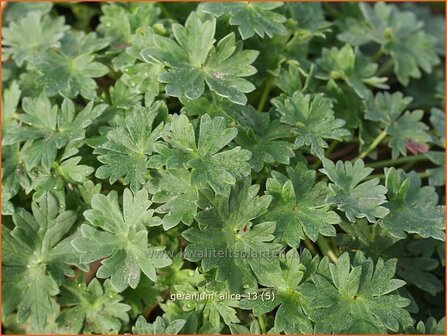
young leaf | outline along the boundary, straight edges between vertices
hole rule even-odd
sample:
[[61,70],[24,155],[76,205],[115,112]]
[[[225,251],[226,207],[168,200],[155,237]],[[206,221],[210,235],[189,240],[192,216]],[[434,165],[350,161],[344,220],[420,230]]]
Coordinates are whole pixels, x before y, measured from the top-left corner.
[[445,239],[445,215],[444,207],[438,205],[438,197],[433,187],[429,186],[421,186],[421,180],[415,172],[405,173],[402,171],[391,168],[386,170],[386,186],[388,190],[388,195],[389,202],[384,206],[389,210],[389,214],[378,223],[384,227],[392,234],[401,239],[405,238],[408,234],[417,234],[424,238],[429,237],[444,241]]
[[273,196],[273,200],[270,211],[262,217],[266,220],[275,220],[277,224],[275,234],[276,238],[279,242],[287,244],[292,247],[298,246],[299,242],[307,236],[313,241],[317,240],[319,234],[326,236],[335,236],[335,230],[334,225],[341,221],[340,217],[324,202],[329,193],[326,183],[322,182],[315,183],[315,178],[316,172],[308,169],[303,163],[298,163],[295,168],[287,167],[287,176],[275,171],[272,172],[272,178],[267,179],[266,188],[268,194]]
[[107,141],[95,148],[94,153],[99,155],[98,160],[105,165],[99,167],[96,171],[96,176],[103,179],[108,179],[111,184],[115,183],[119,178],[124,177],[123,184],[130,184],[131,191],[137,192],[146,181],[145,173],[148,173],[148,158],[152,153],[154,149],[154,144],[163,134],[164,128],[162,123],[154,127],[154,121],[158,114],[158,110],[163,103],[159,102],[150,107],[132,106],[122,125],[113,129],[107,133]]
[[238,104],[245,105],[247,101],[245,94],[254,90],[254,85],[242,78],[255,74],[257,70],[251,65],[258,55],[258,51],[250,50],[242,50],[236,45],[234,32],[221,39],[215,47],[214,38],[216,26],[215,20],[202,21],[196,13],[192,13],[188,18],[184,27],[178,24],[173,24],[173,30],[176,41],[155,34],[153,42],[155,46],[144,49],[140,55],[148,62],[156,61],[162,63],[168,67],[168,71],[159,76],[160,81],[167,84],[165,90],[168,95],[176,97],[185,97],[193,100],[202,96],[205,90],[205,82],[211,91]]
[[106,196],[99,194],[92,196],[92,209],[85,211],[84,215],[89,223],[81,226],[82,237],[77,238],[71,243],[81,254],[81,259],[85,264],[101,259],[101,266],[95,275],[99,278],[110,278],[110,283],[114,289],[120,292],[129,287],[136,288],[140,280],[141,270],[151,281],[156,281],[156,268],[162,268],[171,264],[171,260],[164,251],[164,247],[150,246],[148,242],[148,232],[146,225],[153,225],[157,218],[152,218],[153,210],[148,210],[151,203],[148,199],[148,195],[145,188],[134,194],[128,189],[124,189],[123,206],[122,211],[119,206],[117,193],[113,191]]
[[325,80],[329,80],[334,82],[339,81],[343,81],[355,91],[359,97],[366,98],[369,93],[368,85],[377,88],[386,89],[389,87],[385,84],[387,77],[376,77],[378,65],[372,62],[358,51],[353,49],[348,43],[339,49],[335,47],[328,49],[323,49],[321,58],[317,60],[317,77]]
[[293,127],[292,130],[297,136],[295,142],[295,147],[309,146],[311,153],[320,158],[324,158],[324,149],[329,146],[324,139],[331,139],[340,140],[350,134],[347,130],[342,128],[345,123],[342,119],[335,119],[331,101],[322,94],[312,95],[308,94],[304,96],[301,92],[297,91],[291,96],[284,99],[278,98],[273,99],[272,102],[281,116],[280,121]]
[[366,168],[362,160],[357,160],[353,163],[339,161],[335,164],[331,161],[327,159],[323,159],[323,163],[324,169],[320,169],[321,172],[328,176],[333,183],[328,185],[333,194],[327,198],[327,202],[337,205],[338,209],[342,210],[350,221],[353,222],[358,218],[366,218],[370,223],[375,223],[377,218],[383,218],[389,213],[388,209],[381,204],[386,203],[386,195],[387,189],[383,186],[379,184],[380,180],[376,178],[361,182],[374,170],[370,168]]
[[230,18],[229,23],[238,27],[239,32],[243,40],[251,37],[256,34],[262,38],[266,35],[271,38],[275,35],[287,35],[287,29],[283,24],[287,18],[271,10],[282,6],[283,2],[262,2],[258,3],[254,2],[241,2],[227,3],[209,2],[202,5],[200,9],[206,13],[211,13],[213,16],[220,17],[227,14]]

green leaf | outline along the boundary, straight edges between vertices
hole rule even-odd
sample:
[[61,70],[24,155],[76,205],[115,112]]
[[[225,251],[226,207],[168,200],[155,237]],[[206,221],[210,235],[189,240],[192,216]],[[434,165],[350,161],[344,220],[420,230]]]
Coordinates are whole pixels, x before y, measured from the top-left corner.
[[207,330],[221,331],[222,327],[221,320],[228,325],[240,322],[236,314],[237,301],[229,297],[228,292],[224,284],[213,281],[203,284],[203,276],[196,276],[196,283],[192,284],[183,284],[174,286],[174,295],[178,295],[179,303],[183,311],[189,311],[203,318],[204,325],[199,332],[206,333]]
[[148,62],[158,61],[168,67],[168,71],[159,76],[160,81],[167,84],[165,88],[167,94],[176,97],[185,97],[193,100],[202,96],[205,90],[205,81],[211,91],[238,104],[245,105],[247,101],[245,94],[254,90],[255,86],[243,78],[254,74],[257,70],[251,65],[259,53],[253,50],[242,50],[236,45],[234,33],[225,36],[215,47],[214,40],[216,21],[212,20],[202,22],[196,13],[192,13],[188,18],[184,27],[178,24],[173,24],[173,30],[176,41],[155,34],[153,38],[154,47],[145,48],[140,55]]
[[400,10],[397,6],[383,3],[376,3],[373,7],[368,4],[360,4],[361,15],[362,17],[358,19],[350,18],[346,19],[346,30],[337,36],[338,38],[353,45],[362,45],[370,42],[374,42],[380,45],[381,49],[385,54],[390,55],[394,65],[394,71],[399,81],[402,85],[407,86],[411,78],[421,78],[421,73],[420,69],[428,73],[432,73],[432,68],[439,63],[439,59],[436,53],[436,38],[428,34],[423,31],[424,22],[418,21],[414,13],[407,11]]
[[239,183],[233,188],[229,198],[217,196],[213,199],[209,199],[209,205],[202,211],[197,214],[196,219],[199,224],[199,228],[193,227],[183,232],[183,236],[190,242],[184,253],[184,257],[189,260],[195,262],[202,260],[202,267],[206,272],[217,267],[216,280],[226,282],[231,291],[239,291],[245,284],[245,288],[252,287],[256,284],[252,271],[253,263],[274,259],[276,253],[281,249],[281,245],[272,243],[275,226],[275,222],[265,222],[258,224],[253,224],[253,220],[265,213],[271,200],[271,196],[257,196],[259,185],[250,185],[246,182]]
[[371,94],[365,101],[365,118],[375,121],[381,122],[382,126],[390,137],[389,146],[392,150],[392,158],[395,159],[400,155],[407,156],[407,149],[414,154],[427,151],[428,147],[427,142],[431,140],[431,136],[427,133],[428,127],[421,120],[423,116],[423,110],[407,111],[402,114],[411,102],[413,98],[405,97],[398,91],[392,94],[386,93],[379,93],[373,98]]
[[95,174],[98,178],[105,179],[109,179],[110,184],[115,183],[119,178],[124,177],[123,184],[125,185],[130,184],[131,191],[137,192],[146,181],[145,175],[148,173],[148,158],[153,153],[154,147],[154,143],[163,135],[164,127],[162,123],[155,127],[154,121],[158,114],[159,109],[163,106],[163,102],[158,102],[148,108],[144,108],[140,106],[135,106],[131,108],[122,125],[110,130],[107,134],[107,141],[95,148],[94,153],[99,155],[98,159],[103,165],[98,168]]
[[125,7],[121,4],[117,3],[113,3],[100,6],[103,13],[99,19],[100,22],[97,28],[98,32],[111,39],[119,47],[120,44],[131,43],[133,40],[133,35],[139,27],[148,26],[152,25],[157,21],[160,10],[154,3],[146,3],[130,4]]
[[182,168],[180,169],[168,169],[165,171],[158,170],[158,175],[149,181],[148,190],[153,195],[152,202],[160,204],[155,210],[156,213],[164,214],[162,219],[163,229],[168,230],[182,222],[187,225],[191,225],[197,212],[197,204],[199,196],[197,188],[190,184],[190,172]]
[[339,161],[335,164],[331,161],[327,159],[323,159],[323,163],[324,169],[319,169],[323,174],[327,175],[332,182],[329,187],[333,194],[327,198],[327,202],[337,205],[338,209],[344,212],[347,218],[352,222],[359,218],[366,218],[370,223],[375,223],[377,219],[385,217],[390,212],[382,204],[386,203],[386,195],[387,189],[383,186],[379,184],[380,180],[376,178],[362,182],[374,170],[365,166],[363,160],[357,160],[353,163]]
[[135,324],[132,328],[132,333],[135,334],[156,335],[165,334],[173,335],[178,334],[185,324],[186,322],[185,320],[179,319],[169,322],[162,318],[163,317],[158,316],[153,323],[148,323],[143,316],[139,316]]
[[86,165],[78,165],[82,158],[83,157],[77,156],[76,157],[72,157],[68,159],[61,162],[61,164],[56,166],[58,171],[60,175],[64,177],[67,181],[81,183],[87,181],[87,177],[94,171],[94,168]]
[[438,321],[434,318],[430,316],[426,321],[427,322],[419,321],[415,327],[408,328],[406,331],[410,333],[423,334],[443,334],[445,330],[445,317],[442,318]]
[[267,179],[266,188],[268,194],[273,196],[273,200],[270,211],[262,217],[266,220],[277,220],[275,235],[277,240],[292,247],[296,247],[306,236],[315,242],[320,234],[326,236],[335,236],[335,230],[334,225],[341,221],[340,217],[325,203],[325,198],[330,194],[326,183],[322,182],[315,183],[315,179],[316,171],[308,170],[303,163],[298,163],[295,168],[286,167],[288,177],[277,171],[272,172],[272,178]]
[[73,242],[74,247],[81,253],[81,259],[85,264],[101,259],[101,266],[95,275],[99,278],[110,278],[110,283],[114,289],[120,292],[129,287],[136,288],[140,280],[141,270],[151,280],[156,281],[156,268],[162,268],[171,264],[171,260],[164,251],[164,247],[150,246],[148,242],[148,231],[146,227],[156,224],[156,217],[152,217],[153,211],[148,209],[151,203],[148,199],[148,195],[145,189],[133,194],[129,189],[125,189],[123,199],[123,210],[119,206],[117,193],[113,191],[106,196],[99,194],[92,196],[92,209],[85,211],[84,215],[89,223],[81,226],[82,237],[76,238]]
[[335,47],[328,49],[323,49],[321,57],[317,61],[317,78],[332,81],[343,81],[355,91],[359,97],[366,98],[370,92],[366,85],[377,88],[386,89],[389,87],[385,84],[387,77],[376,77],[378,65],[360,53],[358,50],[354,50],[348,43],[339,49]]
[[424,238],[429,237],[444,241],[445,239],[445,220],[444,207],[438,205],[438,196],[434,188],[430,186],[421,186],[421,179],[414,171],[407,174],[400,170],[392,168],[386,170],[386,186],[388,190],[388,197],[389,203],[384,205],[389,210],[389,214],[378,223],[388,230],[395,236],[401,239],[405,238],[409,234],[417,234]]
[[170,131],[166,138],[167,142],[175,149],[168,157],[168,161],[172,161],[177,160],[183,163],[184,167],[191,169],[191,183],[199,188],[204,188],[211,187],[217,194],[226,195],[230,194],[230,187],[235,184],[237,180],[242,178],[250,174],[250,166],[248,162],[251,156],[250,152],[239,147],[235,147],[229,150],[220,151],[234,139],[237,133],[237,128],[226,128],[225,118],[219,117],[212,119],[206,114],[200,118],[200,127],[197,136],[197,144],[193,126],[185,115],[173,115],[170,127]]
[[243,40],[251,37],[256,34],[262,38],[266,35],[271,38],[275,35],[287,35],[287,28],[282,24],[286,21],[286,17],[272,10],[282,6],[283,2],[264,2],[260,3],[252,2],[241,2],[239,3],[205,3],[199,8],[206,13],[211,14],[216,17],[220,17],[227,14],[230,18],[229,21],[230,25],[238,26],[239,32]]
[[27,15],[30,12],[34,11],[38,11],[43,13],[47,13],[51,11],[53,4],[48,2],[36,2],[32,3],[12,3],[8,5],[8,6],[4,8],[4,16],[3,21],[5,24],[23,17]]
[[412,284],[418,288],[434,296],[439,293],[443,292],[444,287],[442,281],[436,275],[432,273],[439,266],[439,262],[435,259],[423,257],[416,257],[412,256],[410,257],[400,257],[398,261],[397,275],[408,283]]
[[340,119],[335,119],[331,101],[322,94],[310,95],[311,94],[304,95],[297,90],[293,95],[284,99],[280,98],[273,99],[272,102],[281,116],[280,121],[293,127],[291,131],[296,134],[295,147],[309,146],[312,154],[320,158],[324,158],[324,149],[329,146],[324,139],[331,139],[342,140],[343,137],[349,136],[350,132],[341,127],[346,123]]
[[9,88],[4,90],[3,94],[2,107],[2,132],[3,136],[11,129],[18,126],[16,121],[14,120],[14,116],[17,111],[17,107],[18,107],[21,96],[21,91],[19,86],[17,82],[13,81],[9,87]]
[[18,115],[18,119],[23,123],[21,127],[15,128],[6,134],[3,140],[3,145],[8,145],[25,142],[26,140],[26,148],[23,152],[23,157],[28,170],[40,164],[45,168],[49,169],[55,160],[57,155],[58,150],[70,144],[81,144],[85,136],[85,129],[98,117],[102,114],[107,105],[103,104],[94,107],[94,102],[90,102],[82,111],[76,113],[75,107],[73,103],[70,99],[65,99],[60,107],[51,104],[50,100],[42,93],[39,97],[35,98],[27,97],[23,99],[22,108],[24,112]]
[[80,95],[85,98],[91,100],[96,97],[96,93],[97,85],[93,78],[101,77],[107,74],[109,70],[104,64],[95,61],[95,52],[104,48],[109,44],[109,40],[97,38],[96,33],[85,34],[81,32],[76,33],[68,32],[61,41],[61,46],[60,50],[50,50],[39,55],[32,59],[32,65],[40,74],[36,80],[43,88],[46,95],[51,96],[59,95],[69,98],[74,98]]
[[59,286],[64,276],[73,276],[74,272],[69,265],[76,265],[80,267],[79,257],[69,243],[73,237],[64,238],[72,227],[76,219],[76,214],[72,211],[59,211],[59,204],[51,193],[45,193],[38,203],[32,203],[32,214],[22,208],[17,208],[13,216],[15,226],[13,231],[3,225],[3,251],[2,256],[3,292],[4,298],[3,313],[8,314],[17,309],[17,323],[22,324],[28,321],[30,325],[30,331],[38,333],[42,332],[47,324],[49,317],[55,313],[54,298],[60,292]]
[[123,323],[127,323],[129,319],[127,312],[131,308],[128,304],[121,303],[122,299],[121,295],[117,294],[111,286],[109,280],[106,280],[103,285],[95,278],[87,285],[82,278],[76,282],[72,281],[66,284],[62,288],[59,303],[66,307],[58,317],[57,321],[60,326],[60,332],[65,333],[77,334],[83,331],[83,333],[94,333],[103,334],[118,333]]
[[330,32],[331,23],[325,19],[325,13],[323,9],[323,4],[316,2],[287,2],[285,6],[290,12],[293,19],[297,22],[296,27],[299,33],[300,38],[304,40],[310,38],[314,36],[325,37],[326,33]]
[[235,116],[240,125],[237,137],[236,136],[235,143],[245,149],[249,150],[252,154],[250,161],[250,165],[255,172],[261,171],[265,165],[290,164],[290,158],[295,156],[293,143],[286,141],[289,136],[290,129],[288,125],[283,124],[278,120],[272,120],[270,113],[263,113],[257,112],[252,106],[248,106]]
[[7,58],[11,55],[19,67],[26,61],[31,61],[42,52],[52,48],[59,48],[61,39],[69,28],[65,23],[64,17],[60,16],[56,18],[51,17],[43,11],[30,11],[26,14],[22,12],[20,17],[10,23],[8,27],[3,28],[3,39],[2,44],[5,46],[3,51]]
[[335,264],[329,264],[330,275],[326,277],[319,274],[312,275],[312,283],[305,283],[302,287],[305,297],[309,299],[310,317],[315,323],[315,333],[383,333],[388,330],[396,332],[402,327],[412,326],[412,318],[404,308],[409,305],[410,301],[392,292],[406,284],[401,280],[393,279],[396,266],[396,259],[385,261],[379,259],[374,267],[372,259],[366,259],[362,253],[358,252],[351,264],[348,253],[344,253]]
[[[441,186],[445,185],[445,151],[430,151],[426,153],[426,155],[432,163],[433,163],[440,167],[427,169],[426,171],[429,176],[429,184],[433,186]],[[435,137],[432,137],[431,142],[440,147],[445,149],[445,113],[437,108],[432,108],[430,115],[430,122],[434,129],[435,133]]]
[[[278,333],[283,331],[287,334],[299,333],[304,334],[308,334],[313,332],[312,323],[306,315],[308,307],[308,300],[301,289],[302,284],[306,268],[296,250],[290,250],[281,260],[281,264],[277,259],[269,265],[256,268],[255,270],[259,283],[268,288],[257,291],[257,296],[250,296],[240,302],[240,307],[244,309],[252,309],[255,316],[259,316],[270,312],[279,306],[276,312],[274,326],[274,331]],[[307,250],[303,255],[303,259],[311,259],[310,255]]]

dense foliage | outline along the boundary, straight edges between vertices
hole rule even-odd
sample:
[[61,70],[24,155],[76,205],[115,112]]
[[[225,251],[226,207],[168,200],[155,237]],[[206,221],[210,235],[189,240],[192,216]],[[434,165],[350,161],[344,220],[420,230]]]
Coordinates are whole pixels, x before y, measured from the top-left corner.
[[131,3],[8,3],[3,13],[2,116],[2,263],[3,331],[7,333],[132,333],[137,334],[358,333],[444,333],[445,259],[445,127],[444,28],[443,5],[280,3]]

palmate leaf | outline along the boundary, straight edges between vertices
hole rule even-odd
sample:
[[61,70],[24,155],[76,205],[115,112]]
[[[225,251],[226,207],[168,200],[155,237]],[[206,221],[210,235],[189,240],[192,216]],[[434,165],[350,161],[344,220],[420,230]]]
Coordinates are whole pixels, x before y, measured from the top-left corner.
[[[434,296],[443,290],[443,285],[440,279],[436,275],[432,273],[439,265],[439,261],[432,257],[433,252],[436,248],[436,244],[442,244],[442,242],[431,239],[421,239],[416,242],[422,246],[424,252],[418,251],[413,248],[403,249],[403,241],[399,242],[400,238],[393,236],[387,228],[382,226],[378,223],[371,225],[365,220],[359,220],[354,223],[343,222],[339,224],[346,233],[339,234],[337,238],[337,245],[341,247],[345,251],[361,250],[365,254],[373,259],[398,257],[396,273],[398,277],[422,290],[427,292]],[[426,245],[431,245],[434,247],[432,253],[427,249]]]
[[327,199],[328,202],[337,205],[338,208],[343,211],[348,219],[353,222],[358,218],[366,218],[370,223],[375,223],[377,219],[385,217],[390,211],[382,205],[386,202],[386,195],[387,189],[383,186],[379,184],[380,180],[376,178],[361,182],[374,170],[371,168],[366,168],[364,164],[363,160],[357,160],[353,163],[339,161],[335,164],[331,161],[327,159],[323,159],[323,163],[324,169],[320,169],[321,172],[328,176],[333,183],[328,185],[332,193]]
[[197,214],[196,219],[199,224],[199,228],[193,227],[183,232],[183,236],[190,242],[184,253],[186,259],[196,262],[202,260],[202,267],[206,272],[217,267],[216,280],[226,282],[230,291],[237,291],[244,287],[255,287],[256,281],[252,272],[253,262],[267,261],[274,259],[275,253],[281,249],[281,245],[270,242],[274,239],[275,222],[265,222],[258,224],[253,224],[253,220],[265,213],[271,200],[271,196],[257,196],[260,187],[256,185],[251,186],[246,182],[236,184],[228,198],[219,196],[209,200],[210,204],[207,208]]
[[315,323],[314,333],[353,333],[358,334],[383,333],[389,331],[397,332],[400,328],[412,325],[412,318],[404,308],[409,305],[410,300],[393,293],[397,289],[403,286],[406,282],[393,278],[396,267],[396,259],[385,261],[379,259],[375,266],[371,259],[366,259],[362,252],[357,252],[352,263],[350,262],[349,253],[344,253],[335,264],[329,264],[329,274],[325,276],[320,274],[311,275],[312,283],[308,282],[301,287],[305,297],[309,300],[309,316]]
[[[430,151],[426,153],[426,154],[430,161],[435,164],[439,166],[439,167],[427,169],[426,171],[429,176],[429,184],[433,186],[441,186],[445,185],[445,151]],[[435,135],[432,139],[431,142],[440,147],[444,149],[446,145],[445,138],[445,113],[437,108],[433,108],[430,112],[430,121],[435,131]]]
[[40,54],[32,59],[32,67],[38,71],[39,75],[36,82],[43,87],[43,90],[47,96],[52,96],[59,95],[69,98],[74,98],[80,95],[85,98],[91,100],[96,97],[96,93],[97,85],[93,78],[101,77],[108,73],[108,68],[104,64],[95,61],[95,52],[104,48],[109,44],[109,40],[98,38],[94,32],[87,34],[80,32],[73,32],[69,31],[61,41],[61,48],[57,50],[50,50]]
[[235,143],[248,150],[253,154],[249,161],[252,168],[255,172],[261,171],[266,165],[285,164],[290,164],[290,158],[295,156],[293,144],[287,141],[287,138],[290,138],[290,127],[273,118],[270,113],[265,113],[257,112],[253,107],[249,105],[239,111],[236,115],[236,119],[239,125],[238,132]]
[[79,256],[70,244],[73,235],[64,239],[76,220],[76,214],[72,211],[59,211],[59,205],[54,196],[46,192],[37,203],[32,203],[32,214],[21,208],[16,208],[13,217],[15,226],[12,231],[5,226],[3,228],[3,251],[2,255],[3,285],[2,289],[4,298],[3,313],[8,314],[17,308],[17,323],[22,324],[28,321],[30,325],[30,332],[42,333],[47,324],[49,317],[55,314],[54,298],[60,292],[59,286],[65,276],[73,276],[74,272],[69,265],[76,265],[84,270],[84,266],[79,263]]
[[161,335],[163,334],[174,335],[178,334],[185,324],[186,322],[185,320],[179,319],[169,322],[162,318],[163,317],[158,316],[153,323],[148,323],[143,316],[139,316],[135,324],[132,328],[132,333],[137,335],[141,334],[148,335]]
[[299,242],[307,236],[313,241],[317,240],[319,234],[326,236],[335,236],[335,230],[334,225],[341,221],[340,217],[333,211],[330,211],[329,206],[325,201],[330,192],[326,183],[322,182],[315,183],[315,179],[316,171],[308,170],[303,163],[299,163],[295,168],[286,167],[288,177],[277,171],[272,171],[272,178],[268,179],[266,185],[267,193],[273,197],[273,201],[268,213],[261,217],[265,220],[269,220],[276,221],[276,229],[275,234],[276,238],[279,242],[287,244],[292,247],[298,246]]
[[421,120],[423,116],[423,111],[421,110],[403,112],[411,102],[412,98],[403,96],[399,91],[392,94],[386,93],[378,93],[374,98],[371,94],[365,101],[365,118],[374,121],[380,122],[385,130],[390,136],[389,146],[392,150],[392,158],[394,159],[401,155],[407,156],[407,149],[414,154],[427,151],[428,147],[427,143],[432,139],[427,132],[428,128]]
[[315,36],[325,37],[326,33],[331,30],[331,23],[325,19],[325,14],[323,8],[323,4],[318,2],[287,2],[285,6],[290,13],[292,18],[297,22],[296,27],[302,39],[308,39]]
[[276,119],[272,113],[267,113],[259,112],[251,105],[244,106],[236,104],[216,95],[212,94],[209,98],[205,95],[195,100],[182,100],[184,105],[181,111],[185,113],[189,116],[201,116],[208,113],[211,117],[218,116],[224,117],[228,124],[237,126],[238,133],[234,141],[239,146],[250,151],[252,155],[249,161],[253,170],[257,172],[261,171],[266,164],[273,165],[280,163],[287,164],[294,155],[292,143],[288,142],[288,138],[293,138],[293,134],[290,133],[290,127]]
[[162,219],[163,229],[168,230],[182,222],[187,225],[191,225],[197,212],[197,204],[199,197],[199,192],[195,186],[191,185],[190,178],[190,172],[183,168],[178,169],[168,169],[164,171],[159,170],[157,175],[148,182],[148,190],[153,195],[152,202],[160,204],[155,210],[156,213],[164,214]]
[[283,6],[283,2],[261,2],[263,3],[249,2],[217,3],[208,2],[202,5],[200,9],[206,13],[209,13],[216,17],[220,17],[224,15],[229,15],[230,19],[229,20],[230,25],[234,25],[238,26],[239,33],[244,40],[253,36],[256,34],[262,38],[266,35],[271,38],[275,35],[287,35],[287,28],[282,24],[286,21],[286,17],[273,11],[273,9]]
[[386,89],[389,87],[385,84],[387,77],[376,77],[378,65],[365,56],[361,54],[358,50],[354,50],[351,45],[347,44],[339,49],[334,47],[330,49],[323,49],[321,57],[316,61],[317,69],[317,77],[325,80],[329,80],[335,83],[338,81],[343,81],[353,89],[360,98],[366,98],[369,93],[368,85],[377,88]]
[[170,151],[162,147],[157,147],[156,150],[160,152],[166,151],[165,157],[167,166],[178,164],[191,170],[191,183],[199,188],[204,188],[211,187],[217,194],[228,195],[231,187],[239,179],[250,174],[250,166],[248,162],[251,156],[250,152],[239,147],[235,147],[229,150],[222,151],[223,148],[230,143],[237,133],[237,128],[227,128],[224,118],[218,117],[211,119],[207,113],[200,118],[200,125],[196,142],[196,137],[193,126],[186,116],[182,114],[180,115],[174,115],[169,126],[170,132],[165,136],[166,140],[174,150]]
[[60,47],[60,41],[64,34],[69,28],[65,23],[64,17],[60,16],[56,18],[51,17],[43,11],[30,11],[23,17],[22,15],[18,20],[10,22],[9,27],[3,28],[3,38],[2,43],[4,46],[4,52],[7,58],[10,54],[18,66],[22,66],[25,61],[30,61],[40,53],[51,48],[56,48]]
[[115,183],[119,178],[124,177],[123,184],[130,184],[131,191],[137,192],[146,181],[145,175],[148,173],[148,158],[153,152],[154,148],[154,144],[163,134],[164,130],[164,126],[161,122],[158,126],[153,125],[156,117],[158,116],[159,110],[165,108],[164,103],[158,102],[150,107],[133,106],[129,109],[128,114],[122,125],[118,126],[107,133],[107,141],[95,148],[94,154],[98,154],[98,159],[103,165],[96,170],[96,176],[103,179],[108,179],[111,184]]
[[342,119],[335,119],[331,101],[322,94],[310,95],[311,94],[303,95],[300,91],[296,91],[293,95],[284,99],[280,98],[273,99],[272,102],[281,116],[280,121],[293,127],[291,131],[297,135],[295,142],[296,147],[309,146],[311,153],[320,158],[324,158],[324,149],[329,146],[324,139],[331,139],[340,140],[350,134],[347,130],[342,128],[345,123]]
[[96,275],[99,278],[110,278],[110,283],[115,290],[120,292],[129,287],[136,288],[140,280],[141,270],[151,281],[156,281],[156,268],[162,268],[171,264],[171,260],[164,251],[164,247],[150,246],[148,242],[148,232],[146,225],[157,225],[157,217],[152,217],[153,211],[148,209],[151,203],[148,199],[148,192],[144,189],[134,194],[128,189],[124,189],[122,211],[119,206],[117,193],[113,191],[106,196],[99,194],[94,195],[92,199],[92,209],[85,211],[84,216],[90,224],[83,224],[80,229],[82,236],[73,240],[72,244],[81,254],[81,260],[85,263],[90,263],[99,259],[103,259]]
[[57,151],[70,143],[74,145],[84,139],[85,135],[85,129],[98,117],[103,113],[107,105],[101,104],[94,107],[94,103],[90,102],[82,111],[76,113],[75,107],[73,103],[70,99],[65,99],[60,107],[51,104],[50,100],[43,94],[36,98],[27,97],[23,99],[22,106],[24,113],[18,114],[18,119],[23,123],[21,127],[14,128],[6,133],[3,140],[3,145],[10,145],[27,141],[26,148],[23,153],[23,158],[27,169],[31,169],[40,164],[45,168],[49,169],[55,160],[57,155]]
[[385,227],[390,233],[399,238],[403,239],[409,234],[417,234],[424,238],[431,237],[444,241],[445,239],[445,208],[438,205],[438,197],[433,187],[429,186],[421,186],[421,180],[415,172],[405,173],[402,171],[391,168],[386,170],[386,186],[388,190],[388,197],[389,203],[383,205],[389,210],[389,214],[379,222],[381,226]]
[[[204,282],[203,276],[195,276],[195,280],[193,284],[182,284],[174,286],[174,290],[175,294],[183,295],[185,299],[179,302],[180,306],[183,311],[190,311],[198,315],[203,317],[204,324],[201,328],[201,332],[204,333],[208,330],[214,330],[214,333],[221,330],[223,326],[222,321],[227,325],[229,325],[240,322],[236,312],[237,301],[227,297],[228,291],[224,283],[213,281]],[[184,330],[186,333],[187,324]]]
[[167,66],[168,70],[159,77],[159,81],[167,84],[165,88],[167,94],[176,97],[185,97],[193,100],[202,96],[205,90],[205,82],[211,91],[238,104],[245,105],[247,101],[245,94],[254,90],[255,86],[243,78],[255,74],[257,70],[251,65],[258,55],[258,51],[250,50],[241,50],[240,45],[236,45],[234,33],[227,35],[215,46],[214,39],[216,24],[215,19],[202,22],[196,13],[192,13],[188,18],[184,27],[178,24],[173,24],[172,28],[176,41],[154,34],[153,41],[154,47],[145,48],[140,55],[148,62],[160,62]]
[[139,3],[135,4],[131,3],[125,6],[119,3],[112,3],[108,4],[104,4],[101,8],[102,14],[99,19],[100,22],[97,28],[98,32],[111,39],[118,47],[122,44],[125,44],[133,42],[134,32],[140,27],[153,25],[157,20],[160,10],[155,3]]
[[370,42],[374,42],[380,45],[384,53],[390,55],[394,64],[394,71],[400,83],[407,87],[411,78],[421,78],[421,69],[430,74],[433,67],[439,63],[439,59],[436,53],[436,38],[426,33],[423,29],[423,23],[417,19],[414,13],[407,11],[403,11],[394,5],[390,5],[383,3],[376,3],[373,7],[368,4],[359,4],[362,18],[358,19],[348,18],[346,21],[346,30],[338,36],[340,40],[347,42],[353,45],[362,45]]
[[[310,270],[315,271],[315,267],[318,262],[318,256],[312,261],[309,251],[305,250],[301,256],[296,251],[292,249],[280,261],[276,259],[269,264],[261,265],[259,263],[255,269],[259,284],[267,287],[263,297],[262,294],[263,290],[259,290],[256,300],[251,298],[241,300],[239,306],[244,309],[252,309],[255,316],[260,316],[269,312],[280,306],[276,311],[273,332],[276,333],[284,332],[287,334],[293,334],[298,333],[305,334],[309,334],[313,332],[313,327],[311,322],[307,316],[308,304],[308,300],[301,288],[305,280],[306,264]],[[266,292],[270,294],[268,300],[264,299]]]
[[109,279],[102,284],[94,277],[87,286],[82,277],[77,282],[73,281],[66,284],[62,287],[59,303],[67,307],[58,317],[56,321],[59,325],[59,333],[79,334],[81,330],[85,333],[96,333],[103,334],[118,333],[123,323],[129,322],[128,311],[132,308],[128,305],[121,302],[123,298],[111,287]]

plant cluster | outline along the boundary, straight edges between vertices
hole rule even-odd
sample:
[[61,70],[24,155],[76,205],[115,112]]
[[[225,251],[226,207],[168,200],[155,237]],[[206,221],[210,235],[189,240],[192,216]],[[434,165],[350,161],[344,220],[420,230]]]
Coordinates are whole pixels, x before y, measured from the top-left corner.
[[239,2],[223,3],[8,3],[3,13],[2,116],[2,322],[5,333],[56,334],[235,334],[444,333],[445,259],[445,149],[444,6],[407,4]]

